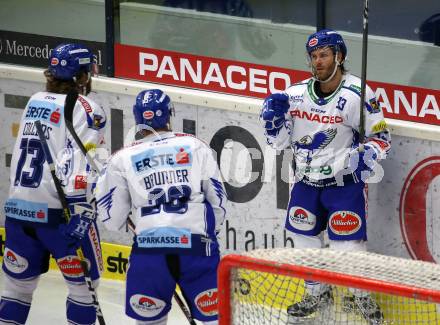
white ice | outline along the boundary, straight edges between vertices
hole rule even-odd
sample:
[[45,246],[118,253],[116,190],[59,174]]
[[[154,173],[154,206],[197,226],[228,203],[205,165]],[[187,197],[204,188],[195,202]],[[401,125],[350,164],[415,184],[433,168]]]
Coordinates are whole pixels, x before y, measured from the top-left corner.
[[[27,323],[27,325],[58,325],[67,324],[65,313],[65,301],[67,294],[67,290],[60,272],[54,270],[42,275],[38,286],[35,292],[32,305]],[[124,314],[124,299],[125,291],[124,282],[115,280],[100,279],[100,284],[98,289],[99,301],[107,325],[135,325],[135,321]],[[173,307],[168,318],[168,325],[187,325],[189,323],[177,305],[173,300]],[[2,290],[4,277],[0,269],[0,287]]]

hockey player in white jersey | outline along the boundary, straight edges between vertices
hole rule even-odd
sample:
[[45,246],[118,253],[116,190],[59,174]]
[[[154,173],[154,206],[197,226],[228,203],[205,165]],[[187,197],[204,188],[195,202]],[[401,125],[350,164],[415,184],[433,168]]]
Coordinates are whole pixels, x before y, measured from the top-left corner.
[[[80,94],[73,110],[72,123],[79,137],[88,148],[96,147],[102,142],[106,117],[103,110],[85,95],[91,91],[91,73],[93,65],[93,53],[81,44],[62,44],[52,50],[48,68],[45,72],[46,80],[46,91],[36,93],[30,99],[23,112],[11,163],[9,196],[4,206],[6,235],[3,268],[5,278],[4,287],[0,304],[0,324],[25,324],[39,277],[48,270],[50,254],[54,257],[65,279],[68,289],[66,307],[68,324],[95,324],[96,314],[89,291],[84,281],[83,273],[75,250],[80,245],[89,264],[92,279],[97,280],[102,269],[102,262],[98,231],[95,224],[83,214],[75,214],[75,207],[81,206],[90,209],[86,199],[88,167],[82,154],[66,127],[64,117],[65,109],[64,104],[67,92],[75,88]],[[66,224],[63,215],[62,207],[53,182],[44,150],[35,127],[36,120],[41,122],[43,132],[48,144],[51,155],[56,164],[56,174],[61,183],[72,213],[70,223]],[[83,227],[77,228],[80,223]]]
[[168,95],[157,89],[141,91],[137,97],[133,109],[137,130],[138,141],[114,154],[109,160],[105,173],[98,181],[96,191],[98,215],[103,224],[110,230],[119,231],[125,224],[128,213],[132,210],[132,217],[135,227],[135,235],[127,273],[126,298],[126,315],[137,320],[137,324],[166,324],[173,294],[178,283],[189,306],[192,316],[206,324],[212,325],[217,324],[217,268],[219,261],[219,247],[217,236],[225,217],[226,196],[219,170],[212,151],[209,146],[192,135],[173,133],[170,126],[170,117],[172,113],[172,104]]
[[[360,103],[361,79],[346,72],[344,61],[347,55],[347,48],[341,35],[334,31],[326,29],[310,35],[306,44],[306,48],[313,77],[291,86],[283,93],[272,94],[265,99],[260,118],[264,125],[267,142],[277,149],[291,148],[294,153],[294,161],[295,183],[291,191],[285,226],[292,234],[296,248],[320,248],[322,244],[319,234],[327,228],[330,248],[344,250],[365,250],[365,243],[367,239],[366,216],[366,182],[377,162],[385,158],[390,148],[390,136],[383,114],[371,88],[366,86],[366,100],[363,106],[365,119],[365,142],[362,147],[359,142],[360,122]],[[292,317],[304,317],[314,313],[322,301],[330,301],[332,297],[330,289],[318,283],[306,283],[308,293],[303,300],[289,307],[288,312]],[[383,317],[376,303],[367,295],[355,294],[353,299],[365,318],[373,324],[381,323]]]

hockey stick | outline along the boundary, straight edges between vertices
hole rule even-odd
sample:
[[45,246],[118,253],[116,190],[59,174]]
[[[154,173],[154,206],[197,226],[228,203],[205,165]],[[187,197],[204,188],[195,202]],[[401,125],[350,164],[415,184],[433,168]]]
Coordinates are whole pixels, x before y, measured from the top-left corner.
[[71,89],[67,95],[65,101],[64,111],[65,123],[67,128],[81,151],[85,156],[87,161],[92,168],[99,174],[101,173],[95,162],[89,154],[76,132],[73,126],[73,110],[79,95],[77,91]]
[[[190,310],[189,309],[180,296],[176,291],[174,291],[173,296],[178,305],[188,321],[190,325],[197,325],[194,319],[191,314]],[[135,235],[135,226],[132,220],[128,217],[127,222],[128,229],[134,233]]]
[[368,0],[364,0],[363,17],[363,26],[362,49],[362,58],[361,81],[361,87],[360,110],[360,114],[359,137],[359,147],[360,151],[363,151],[363,145],[365,138],[365,118],[364,114],[365,98],[366,86],[367,64],[368,37]]
[[173,296],[175,300],[177,303],[190,324],[193,325],[197,325],[193,317],[192,317],[191,313],[189,309],[183,301],[179,294],[175,291],[174,290]]
[[[41,122],[38,119],[35,123],[36,129],[45,154],[47,163],[48,163],[51,175],[54,182],[59,199],[63,208],[63,213],[65,218],[68,223],[71,217],[66,198],[65,194],[62,188],[61,183],[56,175],[55,170],[55,166],[45,137],[42,128]],[[96,292],[93,286],[89,269],[86,261],[81,246],[77,250],[77,254],[80,260],[80,264],[83,272],[85,280],[95,308],[97,317],[100,325],[105,325],[105,321],[97,298]]]

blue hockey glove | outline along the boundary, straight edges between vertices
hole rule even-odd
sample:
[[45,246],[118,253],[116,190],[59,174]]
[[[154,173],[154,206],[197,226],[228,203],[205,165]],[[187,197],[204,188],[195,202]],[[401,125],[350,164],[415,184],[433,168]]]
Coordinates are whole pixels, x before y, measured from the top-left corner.
[[92,206],[88,203],[78,203],[70,206],[70,210],[73,211],[70,221],[66,224],[61,224],[60,229],[62,233],[68,242],[69,246],[79,246],[82,239],[87,236],[87,234],[92,223],[95,218],[95,211]]
[[351,171],[355,174],[358,180],[365,182],[370,176],[373,169],[378,158],[376,151],[373,146],[368,144],[364,144],[361,152],[358,147],[354,148],[349,155],[349,167]]
[[276,135],[281,127],[284,125],[285,119],[285,115],[290,107],[289,100],[289,96],[284,93],[276,93],[268,96],[264,101],[262,110],[260,115],[260,119],[263,123],[263,127],[266,129],[266,133],[270,135]]

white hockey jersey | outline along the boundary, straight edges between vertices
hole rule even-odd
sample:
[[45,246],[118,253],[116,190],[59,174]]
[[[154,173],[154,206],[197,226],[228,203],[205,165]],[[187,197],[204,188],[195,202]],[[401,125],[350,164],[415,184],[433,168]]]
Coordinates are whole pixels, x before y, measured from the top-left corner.
[[[289,95],[290,107],[286,115],[286,122],[277,135],[273,136],[266,134],[267,141],[274,149],[284,149],[288,147],[293,148],[295,159],[295,175],[307,182],[316,185],[335,183],[335,178],[339,175],[346,175],[349,152],[359,143],[360,107],[360,90],[361,80],[353,75],[345,74],[337,90],[325,98],[319,98],[314,89],[314,79],[310,78],[289,87],[285,92]],[[366,85],[365,108],[364,114],[365,120],[365,137],[367,142],[373,146],[379,160],[384,159],[390,148],[390,135],[380,107],[371,88]]]
[[218,254],[218,244],[216,236],[225,217],[226,196],[218,167],[212,151],[205,143],[190,135],[167,132],[159,135],[151,135],[117,152],[110,158],[104,174],[99,178],[96,188],[97,205],[99,218],[109,230],[119,230],[125,223],[130,210],[134,213],[131,218],[135,225],[136,238],[132,249],[147,249],[151,252],[188,254],[207,256]]
[[[66,95],[47,92],[38,92],[32,96],[24,109],[11,161],[9,197],[4,206],[6,217],[27,222],[56,225],[60,223],[62,207],[54,185],[44,151],[37,132],[34,122],[39,119],[56,168],[56,173],[63,187],[68,203],[76,202],[85,200],[88,171],[86,160],[66,128],[64,120],[64,104]],[[73,126],[86,148],[95,148],[103,142],[103,134],[106,118],[104,110],[88,98],[80,95],[73,110]]]

